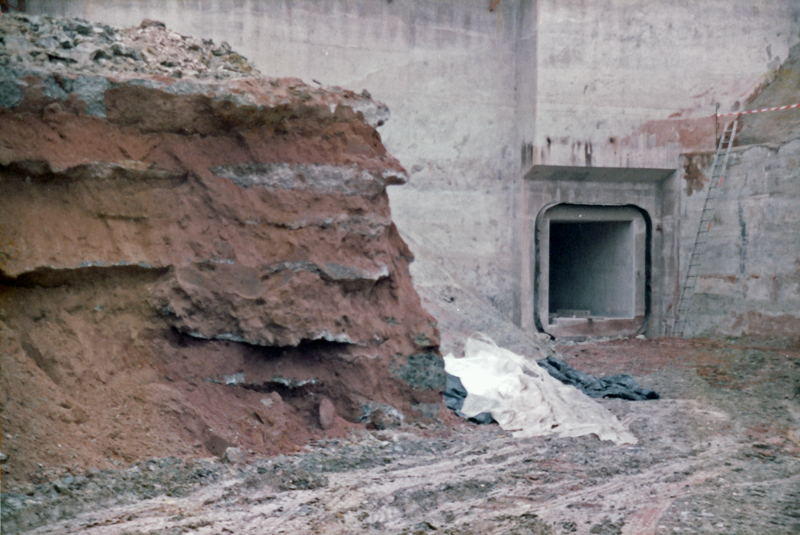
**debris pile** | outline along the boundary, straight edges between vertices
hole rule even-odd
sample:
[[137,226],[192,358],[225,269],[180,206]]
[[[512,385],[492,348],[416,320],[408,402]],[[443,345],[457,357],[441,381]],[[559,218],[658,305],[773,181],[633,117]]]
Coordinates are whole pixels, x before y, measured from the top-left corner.
[[58,72],[91,72],[95,73],[124,72],[169,76],[176,78],[211,78],[219,80],[260,74],[247,60],[236,52],[225,42],[218,44],[209,39],[200,40],[168,30],[162,22],[146,20],[137,28],[123,28],[77,19],[63,19],[42,15],[7,14],[0,18],[0,41],[4,46],[0,48],[0,67],[15,64],[43,67]]
[[224,45],[184,38],[151,21],[126,31],[75,19],[2,15],[0,24],[0,263],[2,381],[4,484],[12,486],[43,470],[99,468],[155,457],[271,455],[295,449],[319,437],[341,435],[356,426],[377,428],[430,423],[439,417],[444,374],[434,319],[422,309],[408,270],[412,255],[392,222],[386,186],[406,182],[406,171],[385,149],[376,128],[389,112],[366,93],[311,87],[298,80],[257,77],[245,60]]

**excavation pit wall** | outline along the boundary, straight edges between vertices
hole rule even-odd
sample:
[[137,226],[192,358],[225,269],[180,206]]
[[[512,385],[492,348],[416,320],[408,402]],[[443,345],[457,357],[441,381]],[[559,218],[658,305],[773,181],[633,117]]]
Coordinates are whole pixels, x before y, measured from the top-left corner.
[[[800,110],[795,108],[740,115],[727,115],[718,117],[719,133],[734,119],[739,120],[734,143],[716,195],[715,210],[707,231],[705,252],[700,261],[694,297],[690,303],[684,333],[690,336],[746,336],[797,340],[800,336],[800,221],[797,209],[800,198]],[[683,267],[687,264],[697,235],[700,218],[707,195],[713,152],[687,155],[683,175],[686,187],[681,190],[681,255]],[[756,110],[796,104],[800,84],[800,44],[789,48],[788,57],[765,83],[747,99],[741,109]],[[680,274],[685,278],[685,267]]]
[[393,225],[385,187],[406,182],[405,170],[386,151],[375,128],[388,111],[369,97],[338,89],[322,90],[293,79],[184,80],[130,73],[82,73],[22,66],[3,67],[3,87],[11,90],[0,111],[0,269],[2,296],[2,376],[4,480],[12,485],[47,467],[100,467],[152,457],[222,455],[230,445],[265,455],[290,451],[318,437],[345,433],[354,426],[381,428],[438,418],[444,378],[434,319],[422,309],[408,271],[412,256]]
[[[794,139],[785,142],[734,147],[717,196],[714,215],[708,228],[707,243],[698,271],[698,280],[688,313],[688,320],[684,331],[687,336],[713,337],[718,336],[748,336],[797,340],[800,336],[800,222],[796,208],[800,199],[800,188],[796,179],[800,170],[800,140]],[[697,233],[703,206],[708,190],[704,188],[696,194],[682,198],[681,217],[681,255],[687,263]],[[746,124],[742,131],[744,139],[760,133]],[[796,112],[795,124],[800,124],[800,113]],[[707,177],[710,173],[710,166],[703,169]],[[685,278],[685,267],[680,275]]]

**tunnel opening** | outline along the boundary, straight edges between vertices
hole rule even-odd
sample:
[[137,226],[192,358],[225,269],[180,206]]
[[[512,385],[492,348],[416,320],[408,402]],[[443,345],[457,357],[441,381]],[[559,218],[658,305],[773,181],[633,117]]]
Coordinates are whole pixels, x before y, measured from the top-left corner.
[[629,318],[634,316],[634,245],[633,226],[631,221],[597,221],[593,222],[551,222],[550,226],[549,305],[550,314],[556,316]]
[[634,206],[601,206],[560,204],[546,208],[539,222],[537,257],[538,272],[537,291],[539,295],[536,314],[541,330],[560,337],[592,335],[628,335],[638,332],[645,324],[647,296],[647,248],[649,227],[641,211]]

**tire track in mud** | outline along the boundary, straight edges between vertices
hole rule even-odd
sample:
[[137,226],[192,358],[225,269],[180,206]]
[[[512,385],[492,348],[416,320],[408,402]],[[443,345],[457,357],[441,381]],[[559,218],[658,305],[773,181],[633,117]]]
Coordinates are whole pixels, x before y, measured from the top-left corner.
[[[545,447],[532,450],[509,437],[491,439],[480,450],[469,444],[440,453],[417,456],[387,466],[330,474],[327,488],[278,493],[271,487],[248,489],[247,484],[237,479],[221,483],[179,500],[161,498],[108,511],[105,517],[62,524],[35,533],[107,533],[160,531],[182,527],[198,533],[221,533],[227,528],[239,534],[261,529],[273,533],[297,533],[402,532],[412,518],[435,527],[455,523],[461,526],[482,526],[480,533],[502,533],[505,528],[496,522],[486,525],[487,517],[497,516],[514,517],[532,513],[553,524],[568,517],[582,527],[596,523],[616,511],[636,511],[625,518],[625,533],[652,534],[660,517],[684,487],[693,485],[722,472],[717,470],[699,472],[680,482],[665,484],[664,480],[680,472],[690,471],[718,456],[724,456],[730,448],[716,447],[699,455],[691,462],[681,460],[657,466],[634,475],[619,475],[604,483],[587,487],[580,477],[566,475],[572,464],[567,461],[553,461]],[[522,482],[543,467],[561,467],[562,473],[555,480],[534,487],[540,497],[524,496],[533,486]],[[647,495],[647,506],[640,507],[643,495]],[[531,455],[537,453],[541,458],[531,460]],[[527,475],[518,469],[525,466]],[[503,476],[516,469],[509,478]]]
[[[690,460],[684,459],[653,467],[638,474],[627,474],[614,477],[611,481],[581,489],[568,488],[570,482],[559,482],[550,488],[546,499],[541,501],[522,496],[511,496],[510,499],[521,500],[532,504],[530,510],[545,520],[555,522],[568,516],[580,525],[595,524],[605,515],[620,515],[624,520],[623,535],[644,535],[655,534],[659,520],[677,498],[691,493],[691,488],[709,479],[730,471],[729,467],[720,466],[709,470],[697,470],[717,463],[720,458],[726,458],[737,450],[735,443],[720,444]],[[679,482],[668,482],[678,474],[682,474],[695,472]]]
[[691,476],[682,482],[663,485],[651,491],[655,503],[633,514],[625,519],[625,524],[622,530],[622,535],[655,535],[661,519],[678,497],[691,494],[686,489],[702,483],[709,479],[721,475],[729,470],[702,471]]

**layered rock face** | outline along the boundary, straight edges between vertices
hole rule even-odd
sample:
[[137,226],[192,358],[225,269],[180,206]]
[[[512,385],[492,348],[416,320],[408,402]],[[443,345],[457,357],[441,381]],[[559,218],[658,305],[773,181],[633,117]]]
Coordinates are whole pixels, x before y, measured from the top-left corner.
[[0,25],[7,52],[0,58],[0,272],[2,283],[3,452],[8,454],[7,475],[13,481],[35,471],[36,466],[83,466],[162,455],[222,453],[229,444],[264,453],[282,452],[323,433],[341,432],[357,422],[378,426],[436,415],[443,378],[435,321],[422,309],[407,269],[412,256],[392,223],[385,186],[405,183],[405,170],[385,151],[375,127],[389,117],[385,106],[346,90],[311,88],[298,80],[261,78],[242,58],[224,47],[179,36],[152,22],[127,31],[80,21],[3,16]]

